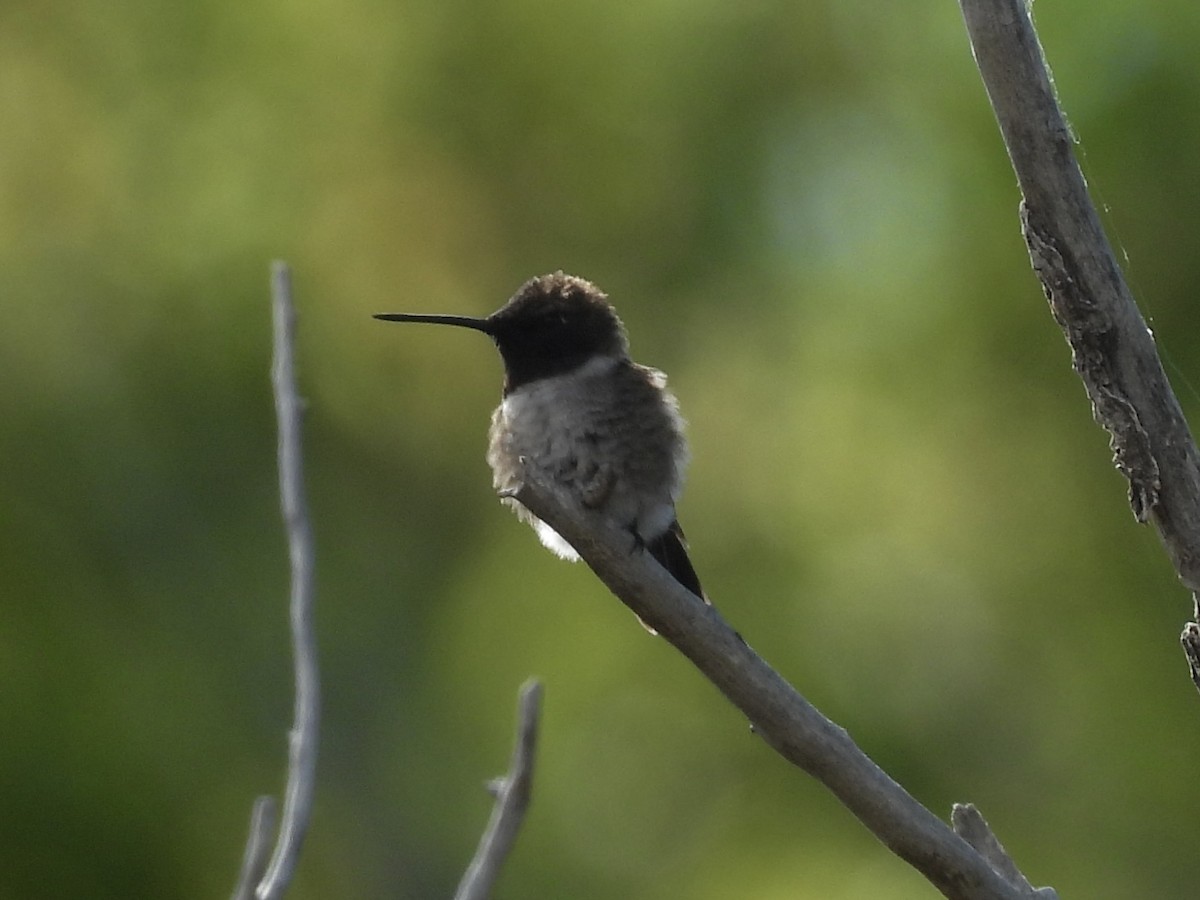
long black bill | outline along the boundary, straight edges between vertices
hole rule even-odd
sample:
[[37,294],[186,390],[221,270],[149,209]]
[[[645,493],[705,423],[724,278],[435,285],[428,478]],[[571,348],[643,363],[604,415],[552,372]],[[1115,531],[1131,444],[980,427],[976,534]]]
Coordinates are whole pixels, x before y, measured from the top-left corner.
[[468,328],[492,335],[493,329],[488,319],[454,315],[427,314],[385,313],[383,314],[375,314],[374,318],[385,321],[426,323],[450,325]]

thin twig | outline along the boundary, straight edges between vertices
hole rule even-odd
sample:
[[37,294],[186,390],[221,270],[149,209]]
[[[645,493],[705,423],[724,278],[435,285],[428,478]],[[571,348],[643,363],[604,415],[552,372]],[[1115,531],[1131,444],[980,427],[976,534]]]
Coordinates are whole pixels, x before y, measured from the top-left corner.
[[[1103,230],[1074,155],[1073,140],[1053,92],[1052,81],[1024,0],[959,0],[975,57],[1023,196],[1020,215],[1031,262],[1072,351],[1074,367],[1084,382],[1096,420],[1109,432],[1115,463],[1129,482],[1129,503],[1138,521],[1152,521],[1182,582],[1200,603],[1200,454],[1162,367],[1152,335],[1139,312]],[[1191,628],[1182,637],[1194,678],[1200,688],[1200,649]]]
[[877,766],[852,740],[847,732],[821,714],[742,640],[713,607],[701,602],[646,553],[635,552],[628,534],[599,517],[559,505],[552,490],[529,480],[514,496],[573,546],[613,593],[647,624],[684,654],[749,720],[753,731],[785,758],[819,780],[889,848],[919,871],[946,896],[958,900],[1013,900],[1035,896],[1005,879],[977,852]]
[[286,264],[277,260],[272,269],[274,356],[272,375],[279,432],[278,461],[283,516],[287,534],[291,570],[290,617],[294,657],[295,697],[293,726],[289,736],[289,764],[280,831],[271,860],[257,890],[258,900],[278,900],[292,880],[310,818],[315,786],[319,720],[319,683],[315,632],[312,624],[314,599],[312,538],[304,496],[301,422],[303,403],[296,391],[294,357],[295,312],[291,297],[290,273]]
[[268,862],[272,838],[275,833],[277,816],[277,804],[272,796],[260,796],[255,802],[252,809],[249,833],[237,884],[230,900],[254,900],[255,890],[265,871]]
[[517,734],[508,772],[494,787],[495,801],[489,821],[476,852],[455,894],[455,900],[486,900],[490,895],[502,865],[512,848],[530,801],[542,688],[539,682],[534,680],[526,683],[520,690]]
[[1038,889],[1033,888],[1014,862],[977,808],[972,804],[954,804],[951,814],[951,823],[954,831],[983,856],[997,873],[1022,889],[1043,900],[1057,900],[1057,894],[1052,888],[1046,887]]

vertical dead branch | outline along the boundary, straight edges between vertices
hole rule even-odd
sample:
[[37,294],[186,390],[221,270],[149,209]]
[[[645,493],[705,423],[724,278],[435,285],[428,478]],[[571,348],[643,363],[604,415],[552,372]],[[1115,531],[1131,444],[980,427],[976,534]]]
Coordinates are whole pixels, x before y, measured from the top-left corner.
[[535,680],[526,683],[520,690],[517,735],[507,774],[492,785],[496,800],[489,821],[476,852],[455,894],[455,900],[488,900],[502,866],[512,848],[530,802],[542,689],[540,683]]
[[[291,585],[289,606],[294,660],[295,696],[293,726],[289,735],[289,764],[281,824],[273,852],[254,894],[260,900],[277,900],[282,897],[294,875],[311,814],[315,785],[319,721],[319,683],[315,631],[312,623],[314,602],[313,545],[304,492],[302,445],[303,402],[296,391],[294,356],[295,312],[291,296],[290,272],[286,264],[277,260],[272,268],[272,295],[274,354],[272,377],[278,424],[278,463],[282,509],[289,549]],[[243,865],[242,880],[260,869],[264,853],[258,846],[263,841],[270,798],[258,798]],[[245,895],[234,892],[235,899]]]
[[312,537],[303,485],[302,426],[303,402],[296,391],[294,358],[295,310],[292,302],[290,272],[285,262],[274,262],[272,284],[275,357],[272,372],[279,432],[278,456],[282,509],[288,540],[291,571],[290,619],[293,645],[295,686],[294,721],[289,737],[289,768],[279,835],[271,861],[257,892],[259,900],[273,900],[282,896],[293,876],[310,819],[315,786],[319,720],[319,678],[313,616],[314,597]]
[[[1139,312],[1103,230],[1074,155],[1073,140],[1053,92],[1051,79],[1024,0],[960,0],[973,52],[1023,195],[1020,218],[1032,265],[1071,348],[1074,368],[1085,384],[1095,419],[1109,432],[1115,464],[1128,480],[1130,505],[1138,522],[1152,521],[1182,582],[1200,600],[1200,455],[1161,364],[1152,335]],[[1200,688],[1200,625],[1192,621],[1181,636],[1194,679]]]

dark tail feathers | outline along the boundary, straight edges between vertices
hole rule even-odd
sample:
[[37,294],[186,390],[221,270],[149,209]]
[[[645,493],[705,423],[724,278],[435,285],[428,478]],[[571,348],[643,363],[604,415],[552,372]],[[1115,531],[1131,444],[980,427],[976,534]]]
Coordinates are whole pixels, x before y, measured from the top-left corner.
[[687,589],[708,603],[710,602],[702,590],[698,576],[688,556],[683,531],[676,519],[662,535],[651,541],[646,542],[646,549],[669,573]]

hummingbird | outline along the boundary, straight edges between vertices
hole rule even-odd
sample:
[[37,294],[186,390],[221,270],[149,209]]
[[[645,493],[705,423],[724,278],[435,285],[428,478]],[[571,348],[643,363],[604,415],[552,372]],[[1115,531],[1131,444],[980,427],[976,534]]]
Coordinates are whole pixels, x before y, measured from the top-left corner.
[[480,331],[494,341],[504,364],[503,399],[492,415],[486,459],[492,469],[494,486],[521,519],[531,524],[546,547],[565,560],[579,560],[575,548],[510,495],[521,487],[525,473],[532,469],[540,482],[554,489],[560,500],[599,516],[632,534],[635,546],[645,550],[688,590],[708,603],[688,554],[675,506],[681,493],[688,450],[677,400],[668,390],[664,373],[631,360],[626,331],[607,295],[589,281],[559,271],[527,280],[501,308],[482,319],[456,315],[388,313],[374,315],[377,320],[451,325]]

